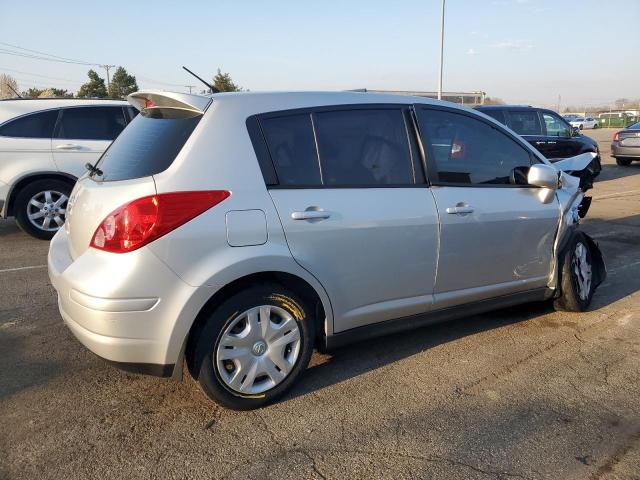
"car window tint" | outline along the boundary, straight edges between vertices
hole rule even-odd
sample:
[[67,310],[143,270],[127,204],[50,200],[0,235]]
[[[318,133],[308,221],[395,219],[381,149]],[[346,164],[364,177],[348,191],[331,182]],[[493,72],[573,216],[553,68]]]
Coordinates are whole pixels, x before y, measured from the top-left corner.
[[481,110],[482,112],[498,121],[499,122],[503,124],[506,124],[505,116],[504,111],[500,110],[489,109],[485,110]]
[[126,124],[123,112],[122,107],[117,107],[85,107],[67,108],[62,110],[62,116],[57,131],[56,138],[65,139],[90,140],[114,140],[124,128]]
[[326,186],[339,185],[345,186],[366,185],[404,185],[414,183],[414,174],[409,149],[407,133],[401,109],[363,109],[357,110],[317,112],[314,119],[322,169],[323,181]]
[[508,126],[517,133],[521,135],[542,135],[542,129],[537,111],[509,111],[509,117]]
[[103,174],[101,179],[105,181],[117,181],[144,177],[157,174],[167,169],[173,162],[198,124],[202,116],[191,111],[176,109],[148,109],[138,115],[107,149],[97,164]]
[[462,184],[510,184],[511,173],[515,167],[529,167],[531,163],[529,152],[510,137],[484,122],[465,115],[437,110],[421,110],[419,117],[419,127],[426,146],[430,148],[432,158],[436,168],[438,182]]
[[58,114],[58,110],[49,110],[51,111],[40,112],[23,116],[8,122],[0,128],[0,136],[28,138],[51,138]]
[[571,137],[571,132],[570,127],[562,120],[558,117],[554,115],[547,113],[543,113],[543,117],[545,124],[546,128],[547,136],[560,137]]
[[296,114],[285,116],[269,117],[262,120],[262,127],[280,184],[292,186],[315,186],[321,184],[321,177],[310,114]]

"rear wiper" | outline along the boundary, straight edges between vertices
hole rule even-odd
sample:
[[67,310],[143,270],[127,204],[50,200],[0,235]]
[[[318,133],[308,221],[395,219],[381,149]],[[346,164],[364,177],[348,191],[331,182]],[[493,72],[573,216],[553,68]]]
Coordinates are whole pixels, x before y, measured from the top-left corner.
[[89,172],[89,176],[92,177],[95,175],[102,176],[103,174],[102,170],[97,167],[97,166],[90,164],[92,163],[87,163],[86,162],[85,167]]

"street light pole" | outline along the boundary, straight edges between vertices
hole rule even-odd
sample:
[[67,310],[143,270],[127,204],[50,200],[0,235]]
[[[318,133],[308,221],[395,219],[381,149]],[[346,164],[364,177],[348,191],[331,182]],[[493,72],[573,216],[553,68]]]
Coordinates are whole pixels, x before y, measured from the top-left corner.
[[438,94],[438,100],[442,100],[442,90],[443,68],[443,59],[444,37],[444,32],[445,10],[445,0],[442,0],[441,17],[441,28],[440,51],[439,71]]

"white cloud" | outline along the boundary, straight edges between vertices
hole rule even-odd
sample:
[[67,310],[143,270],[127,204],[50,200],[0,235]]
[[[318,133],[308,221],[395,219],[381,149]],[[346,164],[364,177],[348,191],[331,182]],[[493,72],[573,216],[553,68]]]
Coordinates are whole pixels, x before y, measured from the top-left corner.
[[466,52],[467,55],[472,55],[470,56],[477,55],[477,51],[473,48],[469,48]]

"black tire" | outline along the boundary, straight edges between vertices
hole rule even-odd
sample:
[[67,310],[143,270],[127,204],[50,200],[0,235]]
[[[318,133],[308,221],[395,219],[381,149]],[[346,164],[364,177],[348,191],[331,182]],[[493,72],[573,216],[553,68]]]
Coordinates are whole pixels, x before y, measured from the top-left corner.
[[[279,398],[288,390],[307,367],[313,350],[315,331],[312,312],[297,295],[278,284],[267,284],[248,288],[232,296],[219,305],[196,334],[197,338],[193,339],[189,362],[192,375],[196,378],[204,392],[214,401],[227,408],[235,410],[249,410],[258,408],[273,402]],[[226,328],[244,312],[260,305],[268,305],[278,307],[288,312],[294,319],[299,329],[301,343],[294,365],[287,376],[272,388],[261,393],[247,394],[235,391],[222,379],[215,356],[220,341]]]
[[632,162],[632,160],[626,158],[616,157],[616,161],[617,165],[622,166],[630,166]]
[[598,123],[595,123],[593,127],[593,129],[595,129],[599,128]]
[[[593,266],[592,257],[589,245],[584,236],[581,232],[575,232],[565,249],[560,261],[560,277],[561,295],[554,302],[554,307],[558,310],[564,311],[581,312],[587,310],[591,302],[596,286],[593,277]],[[580,295],[580,275],[576,270],[579,260],[576,254],[576,250],[580,244],[586,250],[586,261],[590,268],[590,285],[583,296]]]
[[581,123],[579,126],[579,130],[583,130],[583,126]]
[[[39,228],[30,221],[28,217],[28,213],[29,203],[33,197],[42,192],[48,191],[57,192],[64,195],[68,198],[73,188],[73,184],[56,179],[41,179],[28,184],[19,191],[16,198],[13,210],[17,223],[21,229],[30,235],[38,239],[49,240],[54,236],[58,229],[52,230],[47,230]],[[66,208],[66,201],[60,206]]]

